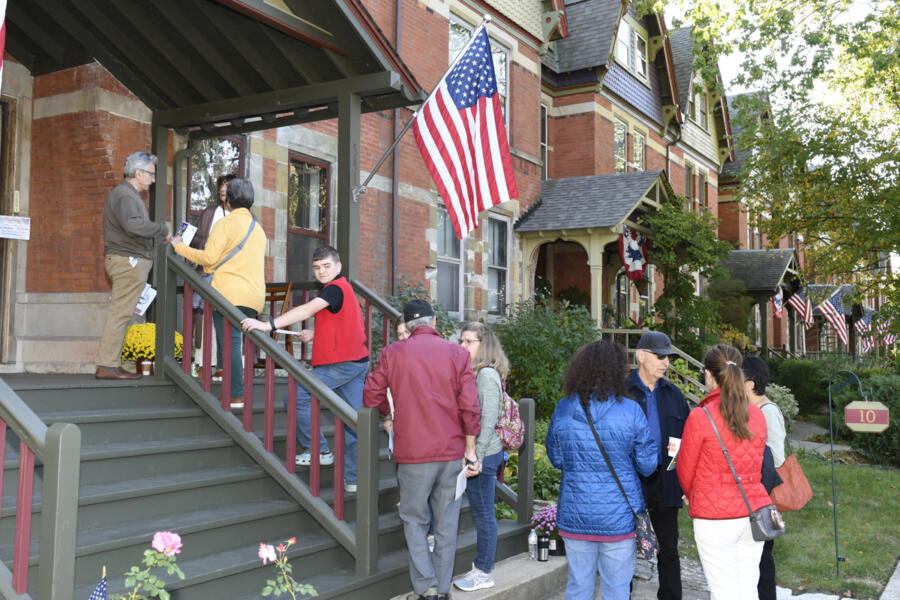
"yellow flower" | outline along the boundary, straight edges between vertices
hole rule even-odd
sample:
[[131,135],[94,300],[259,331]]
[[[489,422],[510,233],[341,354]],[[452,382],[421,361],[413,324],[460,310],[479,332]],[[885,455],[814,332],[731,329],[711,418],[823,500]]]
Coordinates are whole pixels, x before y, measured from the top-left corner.
[[[153,360],[155,356],[155,338],[156,332],[155,323],[132,324],[127,330],[121,354],[123,360],[129,361],[146,360]],[[175,359],[181,359],[183,350],[183,337],[177,330],[175,333],[174,354]]]

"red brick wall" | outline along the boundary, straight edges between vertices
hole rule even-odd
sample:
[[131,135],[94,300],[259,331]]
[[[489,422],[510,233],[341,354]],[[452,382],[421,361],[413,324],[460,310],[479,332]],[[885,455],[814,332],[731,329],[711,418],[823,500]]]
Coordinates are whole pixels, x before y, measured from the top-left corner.
[[[151,149],[151,135],[149,125],[103,112],[82,112],[37,119],[32,122],[31,181],[29,208],[32,231],[26,269],[26,291],[31,292],[92,292],[109,290],[109,286],[103,268],[103,206],[109,190],[121,181],[125,157],[134,151]],[[98,64],[92,64],[34,78],[34,100],[80,89],[97,87],[132,98],[131,94]]]

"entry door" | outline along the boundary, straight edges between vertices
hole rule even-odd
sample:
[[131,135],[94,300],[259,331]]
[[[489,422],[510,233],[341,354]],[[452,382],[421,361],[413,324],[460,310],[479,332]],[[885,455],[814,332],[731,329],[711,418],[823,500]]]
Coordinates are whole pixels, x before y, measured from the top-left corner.
[[[315,249],[329,243],[329,186],[330,168],[328,164],[317,161],[292,153],[290,157],[287,232],[287,280],[295,283],[314,281],[311,263],[312,255]],[[300,301],[300,292],[296,292],[293,305]]]
[[[0,102],[0,215],[14,215],[13,196],[15,189],[15,162],[16,132],[15,128],[16,106],[15,100],[3,98]],[[9,362],[10,303],[12,295],[12,241],[4,238],[0,238],[0,361]]]

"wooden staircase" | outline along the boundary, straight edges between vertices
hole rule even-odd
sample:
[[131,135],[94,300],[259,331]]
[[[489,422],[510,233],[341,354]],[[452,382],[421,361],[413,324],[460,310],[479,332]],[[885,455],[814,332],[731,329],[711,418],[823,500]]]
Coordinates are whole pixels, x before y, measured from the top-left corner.
[[[257,557],[259,542],[275,544],[294,536],[298,543],[289,550],[295,579],[315,586],[320,598],[367,599],[389,598],[410,589],[407,554],[396,505],[399,498],[394,468],[387,458],[386,436],[382,435],[378,467],[378,565],[370,575],[359,575],[354,557],[177,385],[146,379],[136,382],[101,382],[84,375],[11,375],[3,378],[45,423],[63,422],[77,424],[82,435],[75,571],[75,598],[86,599],[100,578],[101,568],[107,566],[111,593],[124,592],[122,573],[139,562],[155,531],[173,531],[182,536],[183,548],[176,560],[187,577],[184,581],[161,573],[173,600],[245,599],[258,598],[266,580],[274,578],[274,571]],[[7,437],[0,516],[0,560],[11,563],[19,442],[11,432]],[[525,550],[528,526],[510,521],[500,521],[497,560]],[[456,571],[465,572],[474,556],[475,531],[464,499],[456,558]],[[38,465],[32,509],[31,566],[36,566],[41,514],[41,469]],[[275,453],[283,455],[285,443],[285,410],[276,400]],[[322,500],[333,505],[332,467],[322,469]],[[356,515],[356,494],[344,498],[345,515]],[[332,446],[333,425],[330,416],[323,411],[323,429]],[[253,414],[253,431],[262,436],[263,422],[261,408]],[[30,568],[28,591],[37,590],[37,568]],[[254,386],[254,397],[263,398],[264,392],[261,380]],[[283,398],[286,385],[276,381],[276,398]],[[296,477],[308,482],[309,469],[299,468]]]

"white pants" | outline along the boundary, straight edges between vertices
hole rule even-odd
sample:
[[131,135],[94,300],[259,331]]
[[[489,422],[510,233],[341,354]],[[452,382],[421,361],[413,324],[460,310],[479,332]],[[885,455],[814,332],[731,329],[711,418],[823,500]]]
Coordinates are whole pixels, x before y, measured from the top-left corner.
[[749,518],[744,518],[719,520],[693,519],[694,535],[704,572],[711,592],[711,600],[758,600],[757,584],[759,577],[759,564],[764,542],[753,541]]

